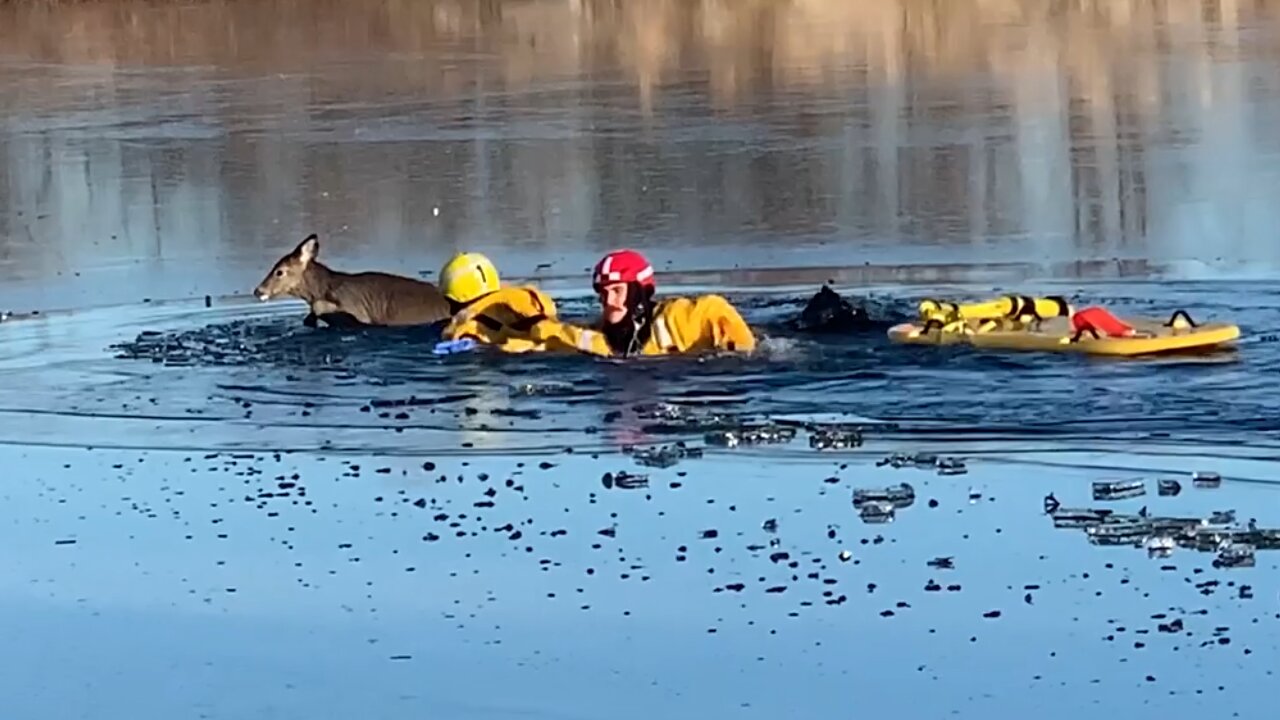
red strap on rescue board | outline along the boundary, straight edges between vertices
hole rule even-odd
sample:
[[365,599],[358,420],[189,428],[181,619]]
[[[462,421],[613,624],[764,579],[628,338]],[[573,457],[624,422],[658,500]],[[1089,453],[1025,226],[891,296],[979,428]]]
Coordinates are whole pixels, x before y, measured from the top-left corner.
[[1125,337],[1132,336],[1135,331],[1133,327],[1122,321],[1108,311],[1100,307],[1090,307],[1077,311],[1071,318],[1072,327],[1074,331],[1079,332],[1090,330],[1113,337]]

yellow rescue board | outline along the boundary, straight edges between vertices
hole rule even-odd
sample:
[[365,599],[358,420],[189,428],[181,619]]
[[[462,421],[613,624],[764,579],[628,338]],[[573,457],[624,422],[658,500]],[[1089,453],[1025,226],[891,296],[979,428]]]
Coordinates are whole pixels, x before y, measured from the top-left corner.
[[922,323],[914,323],[908,322],[893,326],[888,331],[888,335],[891,341],[902,344],[925,345],[942,345],[969,344],[973,327],[976,323],[970,322],[966,332],[950,330],[944,331],[936,326],[928,328]]
[[979,348],[1030,351],[1080,353],[1111,356],[1134,356],[1213,349],[1233,343],[1241,335],[1237,325],[1226,323],[1207,323],[1192,327],[1168,327],[1163,321],[1147,318],[1121,318],[1139,332],[1137,337],[1094,337],[1086,332],[1077,339],[1067,317],[1055,317],[1036,323],[994,323],[978,320],[958,321],[940,329],[936,323],[926,329],[924,323],[905,323],[894,326],[887,332],[891,341],[904,344],[933,345],[968,344]]

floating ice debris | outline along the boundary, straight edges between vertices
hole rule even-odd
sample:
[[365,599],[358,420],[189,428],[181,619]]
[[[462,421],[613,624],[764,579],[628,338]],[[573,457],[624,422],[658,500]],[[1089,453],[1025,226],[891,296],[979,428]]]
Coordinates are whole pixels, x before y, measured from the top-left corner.
[[836,426],[816,426],[812,428],[809,440],[809,447],[820,450],[847,449],[861,446],[863,441],[861,432],[857,427],[834,425]]
[[1053,519],[1055,527],[1062,528],[1082,528],[1102,523],[1115,512],[1107,509],[1073,508],[1064,508],[1057,504],[1049,513]]
[[[297,349],[286,346],[291,333],[283,329],[281,321],[249,322],[241,320],[229,323],[208,325],[200,328],[179,333],[162,333],[155,331],[143,331],[132,341],[111,345],[109,349],[116,351],[119,359],[149,360],[171,366],[272,364],[296,366],[303,359]],[[308,364],[333,365],[341,363],[344,359],[326,351],[320,356],[309,356],[304,359]]]
[[1140,520],[1125,522],[1121,522],[1092,525],[1085,528],[1086,535],[1091,543],[1102,545],[1131,545],[1141,543],[1150,535],[1152,529],[1149,524]]
[[634,409],[639,417],[645,419],[676,420],[686,418],[691,412],[683,407],[663,402],[657,403],[636,405]]
[[[468,400],[472,398],[471,394],[462,393],[423,398],[412,395],[406,398],[374,398],[368,404],[371,408],[385,410],[399,408],[429,406],[447,404]],[[396,419],[404,420],[410,418],[406,413],[400,413],[395,416]],[[381,417],[390,417],[390,415],[381,415]]]
[[708,445],[717,445],[727,447],[736,447],[740,445],[779,444],[792,441],[796,436],[797,432],[795,428],[775,425],[764,425],[762,426],[744,426],[732,429],[719,430],[707,433],[704,439]]
[[1176,496],[1180,493],[1182,488],[1180,483],[1176,480],[1172,479],[1159,479],[1157,482],[1159,496]]
[[1193,483],[1196,487],[1207,488],[1216,488],[1220,486],[1221,482],[1221,476],[1215,472],[1199,471],[1192,474]]
[[1236,519],[1234,512],[1215,511],[1208,517],[1152,517],[1144,511],[1137,514],[1119,514],[1109,510],[1086,508],[1056,508],[1051,513],[1055,527],[1083,529],[1090,543],[1099,545],[1143,547],[1151,557],[1166,557],[1177,547],[1219,554],[1214,567],[1252,566],[1254,552],[1258,549],[1280,549],[1280,529],[1259,529],[1252,520],[1246,528],[1232,527]]
[[860,516],[864,523],[886,523],[892,521],[895,515],[895,508],[893,504],[889,502],[869,502],[861,506]]
[[1043,502],[1044,508],[1044,512],[1048,514],[1054,514],[1061,506],[1061,504],[1051,492],[1049,495],[1045,497]]
[[869,503],[887,503],[898,509],[909,507],[915,502],[915,490],[909,483],[901,483],[897,485],[884,488],[866,489],[854,489],[853,494],[853,503],[856,508]]
[[1213,511],[1208,520],[1209,524],[1220,524],[1225,525],[1235,522],[1235,510],[1228,510],[1226,511]]
[[511,394],[529,396],[561,396],[574,394],[574,384],[561,381],[546,381],[544,382],[518,384],[511,387]]
[[619,489],[637,489],[647,487],[649,483],[649,479],[648,475],[642,474],[632,474],[624,471],[616,473],[605,473],[602,479],[602,483],[606,489],[611,489],[616,486]]
[[651,467],[664,468],[673,466],[685,459],[702,457],[703,452],[701,448],[689,448],[682,442],[671,445],[638,449],[630,448],[624,448],[624,452],[630,453],[638,464]]
[[1247,529],[1239,529],[1199,527],[1180,543],[1198,550],[1210,551],[1218,549],[1223,543],[1237,543],[1250,545],[1258,549],[1280,549],[1280,529],[1258,529],[1254,527]]
[[1255,548],[1251,545],[1240,543],[1225,543],[1218,551],[1218,555],[1212,563],[1215,568],[1255,567]]
[[658,425],[648,425],[643,429],[647,432],[683,432],[693,430],[709,431],[722,429],[733,430],[740,429],[743,424],[742,420],[733,415],[703,412],[693,409],[664,402],[637,405],[633,408],[640,419],[659,421]]
[[967,467],[965,462],[958,458],[945,458],[929,453],[922,452],[911,455],[896,453],[877,462],[877,467],[887,465],[897,469],[906,468],[935,469],[939,475],[950,476],[967,474]]
[[877,466],[881,466],[888,465],[896,469],[907,467],[935,468],[938,464],[938,458],[936,455],[924,453],[918,453],[914,455],[908,455],[899,453],[895,453],[877,462]]
[[1146,539],[1144,546],[1148,553],[1149,557],[1167,557],[1171,555],[1176,547],[1176,542],[1173,537],[1162,535],[1152,535]]
[[1092,483],[1093,500],[1121,500],[1145,495],[1146,491],[1144,482],[1140,480],[1123,480],[1119,481],[1096,481]]

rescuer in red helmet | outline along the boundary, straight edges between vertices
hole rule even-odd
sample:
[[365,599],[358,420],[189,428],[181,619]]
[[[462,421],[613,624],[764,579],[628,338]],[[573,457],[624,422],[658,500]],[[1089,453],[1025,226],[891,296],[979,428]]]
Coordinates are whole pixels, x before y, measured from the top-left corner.
[[597,329],[580,328],[548,319],[538,324],[534,334],[550,349],[574,349],[599,355],[654,355],[722,350],[747,352],[755,349],[756,341],[751,330],[736,310],[721,296],[712,294],[691,298],[655,299],[656,281],[653,267],[644,256],[634,250],[619,250],[608,254],[597,263],[592,274],[592,286],[601,301],[602,317]]

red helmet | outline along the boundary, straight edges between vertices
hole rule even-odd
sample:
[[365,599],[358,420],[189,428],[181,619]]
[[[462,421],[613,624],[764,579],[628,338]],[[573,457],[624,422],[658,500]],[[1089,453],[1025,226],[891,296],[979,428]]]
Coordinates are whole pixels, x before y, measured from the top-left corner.
[[592,280],[593,285],[597,290],[607,284],[621,282],[628,283],[635,282],[644,287],[656,287],[653,267],[644,256],[634,250],[620,250],[608,254],[600,260],[593,271]]

